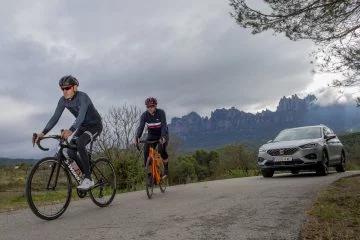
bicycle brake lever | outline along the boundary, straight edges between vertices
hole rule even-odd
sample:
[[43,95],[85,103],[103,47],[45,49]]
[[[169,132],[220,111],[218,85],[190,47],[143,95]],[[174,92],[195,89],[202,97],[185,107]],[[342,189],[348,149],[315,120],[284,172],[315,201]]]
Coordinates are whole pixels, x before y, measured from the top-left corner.
[[[38,139],[40,140],[38,141],[36,143],[40,150],[41,149],[43,151],[49,151],[49,148],[45,148],[40,145],[40,141],[42,139]],[[36,134],[38,133],[33,133],[33,148],[35,145],[35,141],[38,135]]]
[[37,137],[37,133],[33,133],[32,144],[33,142],[33,148],[35,145],[35,141]]

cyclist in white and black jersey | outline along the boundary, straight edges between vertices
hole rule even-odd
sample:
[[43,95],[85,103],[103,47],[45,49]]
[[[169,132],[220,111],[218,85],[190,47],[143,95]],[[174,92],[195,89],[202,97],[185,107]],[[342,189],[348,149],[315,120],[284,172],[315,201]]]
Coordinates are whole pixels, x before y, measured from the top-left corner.
[[[145,104],[147,109],[141,116],[140,123],[136,135],[137,139],[137,143],[139,143],[141,137],[146,124],[148,131],[147,141],[152,141],[159,140],[160,142],[159,148],[159,152],[164,163],[164,176],[168,175],[168,155],[166,149],[167,144],[169,140],[169,137],[165,111],[156,107],[158,103],[156,98],[150,97],[145,100]],[[146,161],[148,157],[149,153],[149,144],[144,144],[144,165],[146,165]]]

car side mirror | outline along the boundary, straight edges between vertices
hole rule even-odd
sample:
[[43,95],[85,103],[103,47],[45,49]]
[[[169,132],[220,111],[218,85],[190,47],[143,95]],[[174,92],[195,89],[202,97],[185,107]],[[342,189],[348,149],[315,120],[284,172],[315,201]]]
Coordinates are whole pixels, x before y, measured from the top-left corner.
[[271,140],[267,141],[267,143],[272,143],[273,141],[274,140]]
[[325,136],[326,141],[327,140],[330,140],[336,138],[336,135],[334,134],[329,134]]

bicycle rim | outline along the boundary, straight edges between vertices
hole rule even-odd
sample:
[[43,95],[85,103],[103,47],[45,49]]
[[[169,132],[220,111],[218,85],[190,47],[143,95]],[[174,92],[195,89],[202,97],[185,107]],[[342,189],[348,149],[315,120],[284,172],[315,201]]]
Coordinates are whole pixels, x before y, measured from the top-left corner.
[[154,184],[154,180],[150,171],[148,171],[148,168],[145,173],[145,181],[146,189],[146,193],[149,199],[151,199],[153,194]]
[[46,220],[52,220],[57,218],[63,214],[69,205],[71,198],[71,180],[68,171],[61,165],[57,159],[53,157],[45,158],[36,163],[31,170],[27,179],[25,191],[26,196],[29,206],[35,215]]
[[149,184],[146,184],[146,192],[149,199],[151,199],[153,195],[154,184],[152,182],[149,186]]
[[168,177],[164,177],[166,178],[160,180],[159,187],[162,193],[165,193],[166,189],[168,185]]
[[108,160],[104,158],[101,158],[96,160],[92,166],[91,171],[92,178],[96,185],[90,190],[90,197],[95,204],[100,207],[105,207],[109,205],[113,200],[115,196],[116,192],[116,176],[114,168]]
[[159,170],[158,168],[159,173],[158,173],[160,176],[159,187],[161,192],[164,193],[165,193],[166,189],[168,185],[168,177],[163,178],[164,174],[164,165],[162,161],[160,161]]

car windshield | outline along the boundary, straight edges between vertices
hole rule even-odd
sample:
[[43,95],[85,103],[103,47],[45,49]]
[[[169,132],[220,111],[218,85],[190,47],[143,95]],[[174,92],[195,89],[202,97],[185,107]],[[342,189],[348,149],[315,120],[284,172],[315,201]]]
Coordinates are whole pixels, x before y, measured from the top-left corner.
[[281,131],[277,137],[275,138],[274,142],[285,141],[297,140],[308,139],[314,139],[321,138],[322,136],[320,127],[311,127],[307,128],[302,128],[288,129]]

